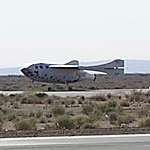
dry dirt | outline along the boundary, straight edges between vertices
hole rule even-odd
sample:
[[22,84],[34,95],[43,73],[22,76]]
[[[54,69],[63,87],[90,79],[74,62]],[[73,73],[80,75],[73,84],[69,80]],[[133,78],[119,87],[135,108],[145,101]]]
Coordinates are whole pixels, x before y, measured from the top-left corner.
[[[81,90],[108,89],[146,89],[150,87],[150,74],[127,74],[123,76],[110,76],[98,75],[96,81],[84,81],[72,84],[69,84],[69,90]],[[54,89],[53,84],[41,83],[35,83],[33,84],[30,80],[23,76],[0,76],[0,90],[5,91],[30,91],[34,90],[33,91],[39,90],[37,91],[47,91],[49,86],[51,90],[57,90],[61,91],[66,90],[66,86],[62,84],[56,84]]]

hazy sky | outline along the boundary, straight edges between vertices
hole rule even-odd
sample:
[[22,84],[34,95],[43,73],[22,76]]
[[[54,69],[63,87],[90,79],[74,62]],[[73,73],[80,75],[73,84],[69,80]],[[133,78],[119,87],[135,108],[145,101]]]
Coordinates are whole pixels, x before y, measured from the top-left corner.
[[0,0],[0,67],[5,67],[20,66],[28,63],[43,62],[51,63],[52,62],[66,62],[75,59],[83,61],[96,61],[104,59],[113,59],[118,58],[127,59],[150,59],[150,0]]

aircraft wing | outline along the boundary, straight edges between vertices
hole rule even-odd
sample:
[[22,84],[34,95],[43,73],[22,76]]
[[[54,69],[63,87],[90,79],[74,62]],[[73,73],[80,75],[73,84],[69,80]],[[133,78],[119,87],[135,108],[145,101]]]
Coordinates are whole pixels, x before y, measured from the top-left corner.
[[48,67],[55,69],[79,69],[79,66],[77,65],[51,65]]

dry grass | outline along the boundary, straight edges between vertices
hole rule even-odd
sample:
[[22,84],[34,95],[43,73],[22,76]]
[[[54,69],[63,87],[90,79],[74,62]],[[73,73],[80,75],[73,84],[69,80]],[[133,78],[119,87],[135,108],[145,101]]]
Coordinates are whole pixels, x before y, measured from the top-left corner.
[[[8,122],[9,122],[15,126],[16,130],[38,129],[43,128],[47,129],[50,128],[55,129],[60,128],[69,129],[86,128],[113,127],[124,127],[122,126],[131,127],[149,127],[149,122],[148,118],[150,117],[150,105],[149,101],[150,97],[149,91],[148,93],[136,92],[135,92],[120,98],[121,97],[115,96],[105,96],[107,97],[99,96],[87,98],[83,97],[72,97],[62,98],[54,96],[49,96],[42,93],[39,94],[29,93],[18,95],[10,95],[8,96],[4,95],[0,95],[0,124],[3,130],[3,125]],[[6,129],[11,131],[11,128]],[[30,124],[33,123],[31,128]],[[106,100],[100,100],[104,98]]]

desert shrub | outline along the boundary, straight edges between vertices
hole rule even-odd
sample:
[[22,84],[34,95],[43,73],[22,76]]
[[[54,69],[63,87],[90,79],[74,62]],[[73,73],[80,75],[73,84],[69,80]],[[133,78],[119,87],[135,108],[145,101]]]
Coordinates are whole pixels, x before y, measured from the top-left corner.
[[68,91],[72,91],[73,89],[70,85],[68,88]]
[[85,96],[81,96],[80,98],[83,102],[85,100]]
[[88,115],[92,113],[94,109],[94,107],[92,105],[88,104],[86,105],[82,105],[82,110],[83,114]]
[[75,126],[75,128],[80,128],[85,124],[90,123],[90,118],[86,115],[79,115],[75,116],[72,118]]
[[18,102],[15,102],[13,105],[14,110],[15,109],[19,109],[20,107]]
[[118,95],[119,100],[123,99],[122,98],[121,94],[119,97]]
[[35,113],[34,112],[30,112],[29,117],[35,117]]
[[37,93],[34,95],[40,98],[44,98],[49,96],[48,95],[44,93]]
[[70,129],[74,128],[74,123],[72,119],[67,116],[62,116],[57,119],[55,125],[56,123],[57,128],[62,129]]
[[10,94],[9,97],[12,98],[16,97],[18,95],[16,94]]
[[47,112],[46,115],[47,118],[52,118],[52,113],[51,112]]
[[116,108],[117,104],[117,102],[113,100],[114,101],[109,101],[108,103],[108,107],[115,108]]
[[47,123],[47,121],[46,117],[42,117],[40,120],[40,123]]
[[122,124],[126,124],[127,125],[133,122],[134,120],[135,122],[135,118],[133,116],[129,115],[124,115],[126,116],[122,116],[118,117],[118,125],[121,126]]
[[7,108],[1,108],[1,112],[5,115],[9,114],[10,110]]
[[107,103],[103,104],[99,104],[96,106],[96,110],[98,110],[102,113],[107,113],[108,111],[108,107]]
[[21,104],[43,104],[43,100],[38,97],[34,95],[25,95],[25,96],[21,98]]
[[32,97],[23,97],[21,100],[21,104],[35,104],[35,99]]
[[94,106],[94,108],[93,112],[90,117],[91,117],[92,120],[101,120],[102,119],[103,121],[104,116],[110,111],[108,105],[108,103],[103,103],[105,104],[98,104]]
[[128,100],[133,101],[139,102],[144,101],[145,94],[140,91],[133,91],[130,96],[130,99]]
[[36,118],[39,118],[44,114],[40,111],[38,111],[36,114]]
[[102,95],[98,95],[90,97],[91,100],[98,101],[106,101],[107,100],[106,96]]
[[111,124],[115,124],[118,119],[118,114],[115,112],[113,112],[109,114],[109,120]]
[[112,94],[110,92],[108,95],[107,93],[107,98],[110,99],[112,98]]
[[77,104],[76,103],[76,101],[75,100],[71,100],[71,105]]
[[96,111],[98,111],[102,113],[103,114],[105,114],[116,111],[117,109],[117,103],[114,101],[110,101],[110,102],[102,104],[98,104],[96,107]]
[[62,105],[66,105],[66,106],[75,104],[75,100],[65,99],[67,100],[62,101]]
[[64,115],[65,111],[65,108],[62,106],[54,106],[52,109],[52,114],[56,117],[60,115]]
[[0,122],[1,124],[4,120],[4,116],[1,112],[0,114]]
[[21,104],[28,104],[28,101],[27,97],[23,97],[21,100]]
[[50,98],[49,98],[46,100],[48,104],[53,104],[53,100]]
[[22,120],[16,123],[16,129],[19,130],[31,130],[36,128],[36,121],[32,119],[28,120],[24,120],[26,119]]
[[140,118],[149,117],[150,116],[149,107],[150,106],[143,106],[142,108],[137,111],[138,117]]
[[150,91],[149,91],[145,93],[145,95],[147,98],[150,97]]
[[79,105],[83,104],[83,100],[81,99],[79,99],[78,102],[78,104],[81,104]]
[[131,104],[127,101],[122,101],[120,104],[120,106],[125,107],[129,107],[130,105]]
[[130,95],[129,94],[125,94],[125,98],[128,100],[130,97]]
[[97,127],[92,123],[85,123],[84,125],[83,123],[82,129],[95,129]]
[[150,118],[146,118],[145,120],[140,122],[139,127],[143,127],[142,128],[146,127],[150,127]]
[[6,97],[5,96],[2,92],[0,95],[0,98]]
[[16,115],[12,113],[7,116],[8,121],[12,121],[16,120]]

